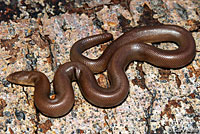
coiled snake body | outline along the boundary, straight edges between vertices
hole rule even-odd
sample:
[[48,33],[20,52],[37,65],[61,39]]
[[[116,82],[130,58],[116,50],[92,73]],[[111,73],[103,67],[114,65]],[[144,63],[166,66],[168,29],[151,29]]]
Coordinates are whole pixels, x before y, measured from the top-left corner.
[[[82,52],[98,44],[110,41],[112,39],[112,35],[107,33],[88,37],[80,40],[75,43],[71,49],[70,57],[72,62],[68,62],[62,65],[60,65],[55,74],[53,82],[55,95],[56,96],[53,100],[49,98],[50,88],[50,84],[48,78],[43,73],[36,71],[21,71],[10,74],[6,79],[12,83],[23,85],[35,86],[34,99],[36,107],[44,114],[51,117],[57,117],[62,116],[69,112],[73,106],[74,102],[74,92],[71,83],[75,80],[77,81],[84,97],[92,104],[103,108],[116,106],[123,102],[127,96],[129,91],[129,83],[124,71],[128,64],[132,61],[144,61],[159,67],[166,68],[180,68],[190,63],[194,58],[196,50],[195,42],[191,34],[186,30],[178,26],[170,25],[164,25],[162,26],[155,26],[136,28],[124,34],[109,45],[101,56],[97,59],[89,59],[81,54]],[[96,73],[103,71],[107,69],[110,86],[109,88],[103,88],[98,85],[94,75]],[[163,50],[147,44],[146,43],[162,42],[164,41],[170,41],[174,42],[178,45],[178,49],[174,50]]]

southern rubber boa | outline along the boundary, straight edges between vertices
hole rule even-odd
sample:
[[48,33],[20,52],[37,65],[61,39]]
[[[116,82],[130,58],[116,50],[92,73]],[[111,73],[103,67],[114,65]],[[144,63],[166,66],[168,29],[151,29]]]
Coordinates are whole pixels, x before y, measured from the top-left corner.
[[[124,34],[110,44],[99,58],[94,60],[83,56],[82,52],[92,47],[101,43],[107,42],[112,39],[112,35],[107,33],[88,37],[80,40],[75,43],[71,49],[70,57],[72,61],[59,66],[55,74],[53,82],[54,90],[56,96],[53,100],[49,98],[50,90],[50,83],[47,77],[43,73],[36,71],[21,71],[10,74],[6,79],[12,83],[22,85],[33,86],[35,87],[34,96],[35,105],[43,114],[52,117],[57,117],[62,116],[69,112],[73,106],[74,102],[74,92],[71,83],[75,80],[78,82],[81,92],[87,101],[96,106],[105,108],[117,106],[125,100],[129,92],[129,83],[124,70],[131,61],[144,61],[159,67],[166,68],[180,68],[190,63],[194,58],[196,50],[195,42],[191,34],[186,30],[178,26],[168,25],[164,25],[162,26],[155,26],[136,28]],[[99,86],[93,74],[104,71],[106,68],[111,87],[107,88],[103,88]],[[170,41],[174,42],[178,45],[178,49],[174,50],[163,50],[147,44],[145,43],[161,42],[163,41]]]

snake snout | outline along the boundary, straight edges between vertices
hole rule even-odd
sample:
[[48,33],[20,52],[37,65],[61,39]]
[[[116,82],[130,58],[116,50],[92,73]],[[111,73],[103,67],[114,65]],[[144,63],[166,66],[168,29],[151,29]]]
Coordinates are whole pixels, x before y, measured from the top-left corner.
[[27,83],[28,77],[26,74],[26,72],[20,71],[19,72],[15,72],[11,74],[6,77],[7,81],[10,81],[8,82],[20,85],[29,85],[31,84]]
[[16,77],[12,74],[10,74],[6,77],[7,81],[8,81],[12,83],[14,83],[15,80],[16,82]]

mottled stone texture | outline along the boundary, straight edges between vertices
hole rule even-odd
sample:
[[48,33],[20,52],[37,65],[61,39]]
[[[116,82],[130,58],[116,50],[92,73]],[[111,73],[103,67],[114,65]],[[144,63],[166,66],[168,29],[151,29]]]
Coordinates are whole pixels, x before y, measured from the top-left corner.
[[[70,134],[94,134],[92,133],[104,134],[163,133],[200,133],[200,33],[200,21],[200,2],[197,0],[134,0],[72,0],[68,1],[62,0],[10,0],[4,1],[0,0],[0,7],[0,85],[0,133],[14,133],[40,134],[38,133],[57,134],[63,133]],[[51,81],[55,72],[59,65],[69,61],[69,52],[72,45],[78,40],[82,38],[100,33],[107,32],[112,33],[115,39],[133,27],[138,27],[147,25],[160,25],[162,24],[174,24],[184,27],[191,32],[196,42],[197,48],[197,53],[193,62],[189,65],[183,68],[176,70],[165,70],[153,66],[146,63],[134,62],[130,64],[126,72],[128,78],[130,82],[130,93],[124,104],[112,109],[103,109],[92,106],[83,98],[76,83],[73,84],[75,95],[75,104],[70,113],[61,118],[49,118],[42,115],[35,109],[33,87],[24,87],[13,85],[6,81],[6,76],[14,71],[25,70],[37,70],[46,74]],[[102,44],[83,53],[90,58],[97,58],[106,48],[106,44]],[[106,77],[106,71],[102,74],[96,75],[97,80],[101,86],[107,87],[108,83]],[[164,49],[175,49],[176,45],[169,43],[153,44],[153,45]]]

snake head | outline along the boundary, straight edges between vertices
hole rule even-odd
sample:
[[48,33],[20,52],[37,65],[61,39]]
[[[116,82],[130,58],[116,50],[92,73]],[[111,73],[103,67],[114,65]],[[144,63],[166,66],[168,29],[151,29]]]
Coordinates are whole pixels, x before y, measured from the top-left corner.
[[21,85],[30,86],[34,86],[34,82],[33,77],[31,77],[33,73],[31,72],[33,71],[17,71],[19,72],[15,72],[7,76],[6,80],[7,78],[7,82],[8,81],[14,84]]

